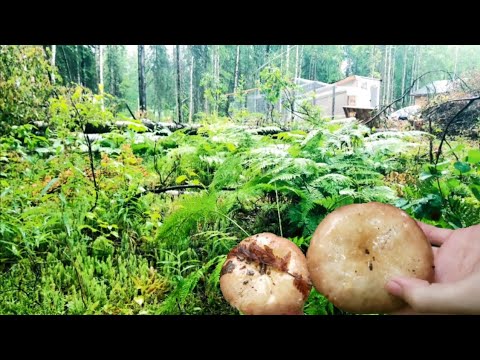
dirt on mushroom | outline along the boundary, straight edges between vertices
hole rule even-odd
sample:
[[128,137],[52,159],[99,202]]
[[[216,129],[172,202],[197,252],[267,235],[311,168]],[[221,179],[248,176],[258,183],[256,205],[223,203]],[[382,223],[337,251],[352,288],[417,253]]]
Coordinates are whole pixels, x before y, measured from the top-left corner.
[[306,300],[312,287],[306,263],[306,258],[299,248],[289,240],[270,233],[261,233],[245,239],[233,249],[229,253],[222,269],[220,281],[222,293],[228,302],[245,314],[301,314]]

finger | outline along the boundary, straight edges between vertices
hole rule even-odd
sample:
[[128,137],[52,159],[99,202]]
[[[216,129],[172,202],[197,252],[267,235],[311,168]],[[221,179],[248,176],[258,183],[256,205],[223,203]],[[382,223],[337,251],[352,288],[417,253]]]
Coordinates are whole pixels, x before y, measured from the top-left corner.
[[422,230],[431,244],[436,245],[441,245],[450,237],[453,232],[453,230],[449,229],[438,228],[434,226],[420,222],[421,221],[416,221],[419,226]]
[[390,314],[388,315],[444,315],[446,314],[438,313],[429,313],[431,312],[425,313],[421,313],[414,311],[411,307],[407,307],[400,310],[393,312]]
[[435,260],[438,255],[438,252],[440,248],[438,247],[432,246],[432,250],[434,258]]
[[392,315],[415,315],[419,314],[415,312],[411,307],[408,306],[396,311],[395,311],[389,314]]
[[392,294],[401,298],[408,303],[415,312],[422,313],[462,313],[464,310],[460,300],[462,298],[461,289],[457,284],[452,284],[436,283],[430,284],[424,280],[413,278],[394,278],[386,284],[386,289]]

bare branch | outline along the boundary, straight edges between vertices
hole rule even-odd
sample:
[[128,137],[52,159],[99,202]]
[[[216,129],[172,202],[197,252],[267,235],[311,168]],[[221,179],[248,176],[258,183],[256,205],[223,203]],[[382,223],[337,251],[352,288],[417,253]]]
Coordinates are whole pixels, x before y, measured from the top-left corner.
[[365,125],[371,122],[376,119],[395,104],[400,101],[410,93],[416,83],[422,78],[429,74],[434,73],[440,72],[442,73],[446,73],[451,77],[449,78],[453,79],[453,77],[451,73],[447,71],[443,70],[435,70],[424,73],[412,81],[411,85],[407,88],[401,96],[385,106],[379,112],[369,119],[364,123]]
[[448,130],[450,126],[459,116],[462,113],[475,102],[475,101],[480,99],[480,96],[475,98],[470,99],[466,105],[451,118],[445,127],[444,131],[443,132],[439,147],[437,151],[435,163],[435,165],[437,165],[441,154],[443,143],[445,142]]

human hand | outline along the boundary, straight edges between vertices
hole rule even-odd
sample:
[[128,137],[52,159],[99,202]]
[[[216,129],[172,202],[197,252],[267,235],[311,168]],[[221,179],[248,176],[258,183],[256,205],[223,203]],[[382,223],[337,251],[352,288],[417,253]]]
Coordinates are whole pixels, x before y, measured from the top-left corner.
[[399,277],[391,279],[385,286],[390,293],[403,299],[409,305],[395,314],[480,314],[480,224],[466,228],[453,230],[437,228],[417,221],[419,225],[432,245],[435,269],[433,283],[414,278]]

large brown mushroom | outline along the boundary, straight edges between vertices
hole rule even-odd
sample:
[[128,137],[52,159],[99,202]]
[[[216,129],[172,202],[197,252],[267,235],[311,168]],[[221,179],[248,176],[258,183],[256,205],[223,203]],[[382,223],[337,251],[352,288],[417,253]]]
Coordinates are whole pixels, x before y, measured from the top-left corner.
[[313,235],[307,254],[308,269],[314,286],[318,292],[326,296],[336,307],[351,313],[390,313],[406,305],[402,300],[389,294],[384,288],[389,279],[396,276],[407,276],[432,281],[434,273],[433,253],[430,245],[421,229],[407,213],[393,206],[376,202],[362,204],[354,204],[341,207],[328,215],[319,225]]
[[308,273],[306,259],[303,253],[293,242],[271,233],[261,233],[247,238],[242,241],[229,253],[221,271],[220,286],[224,297],[232,305],[246,315],[258,315],[303,314],[303,307],[311,289],[311,283]]

